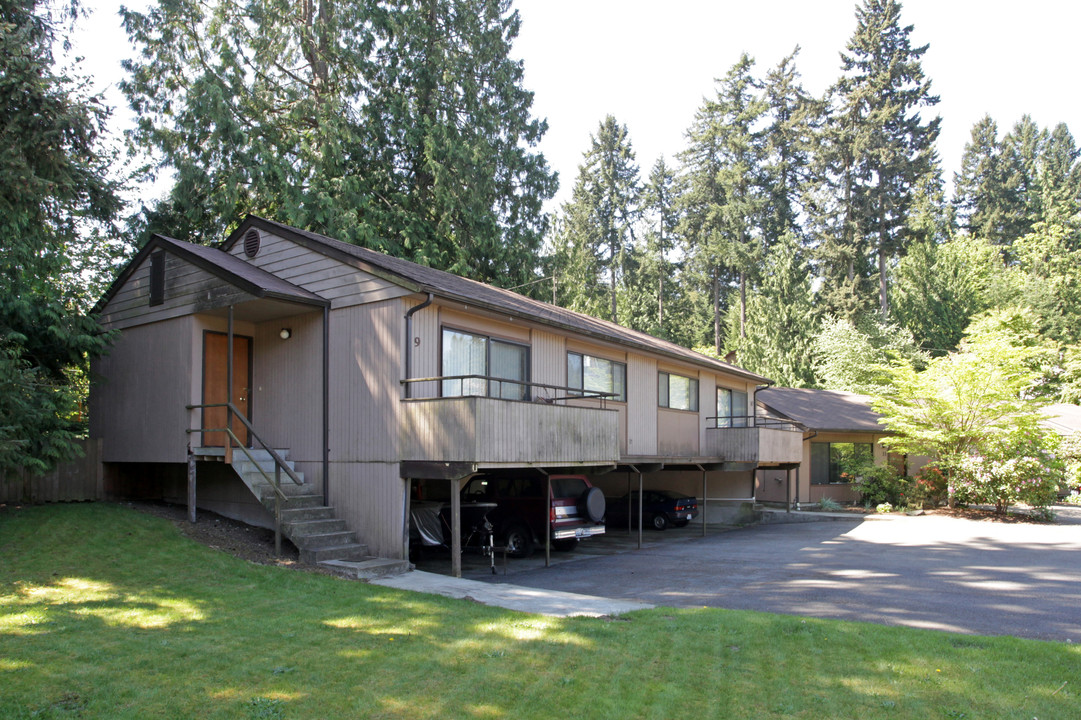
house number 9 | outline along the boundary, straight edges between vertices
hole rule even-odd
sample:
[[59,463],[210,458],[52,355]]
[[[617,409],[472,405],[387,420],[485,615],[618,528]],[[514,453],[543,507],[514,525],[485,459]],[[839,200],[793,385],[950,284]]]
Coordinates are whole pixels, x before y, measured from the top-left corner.
[[421,344],[421,340],[419,336],[415,337],[414,338],[414,346],[418,348]]

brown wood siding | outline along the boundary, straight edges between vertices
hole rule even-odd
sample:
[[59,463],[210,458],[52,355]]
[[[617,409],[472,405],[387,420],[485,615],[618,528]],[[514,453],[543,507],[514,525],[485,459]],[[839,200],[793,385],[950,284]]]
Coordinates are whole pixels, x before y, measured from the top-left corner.
[[202,376],[194,367],[195,359],[201,355],[201,347],[193,348],[193,339],[196,333],[193,315],[130,328],[118,336],[110,352],[92,363],[92,377],[96,378],[90,404],[91,437],[103,438],[103,462],[186,462],[190,413],[184,407],[193,401],[193,380]]
[[561,387],[567,386],[566,367],[566,337],[539,328],[532,331],[531,344],[531,376],[534,382]]
[[367,544],[371,555],[390,558],[404,558],[404,527],[406,483],[400,476],[398,463],[351,463],[332,462],[330,468],[330,501],[351,530],[357,533],[360,541]]
[[[253,386],[254,424],[259,436],[276,448],[288,448],[293,461],[316,463],[317,473],[306,478],[308,482],[321,483],[322,393],[322,347],[323,332],[321,311],[257,324],[254,341],[254,382]],[[289,328],[292,334],[288,340],[282,340],[279,334],[283,327]]]
[[244,242],[238,242],[230,249],[231,254],[298,286],[302,287],[331,301],[333,308],[341,308],[353,305],[379,301],[407,295],[410,291],[381,278],[304,247],[292,241],[269,233],[261,232],[261,247],[255,258],[248,258],[244,250]]
[[658,408],[658,454],[662,456],[683,457],[693,457],[699,455],[699,413]]
[[[422,377],[435,377],[440,375],[440,360],[439,307],[433,304],[413,314],[412,319],[413,338],[411,342],[412,364],[412,376],[417,378]],[[413,398],[439,397],[440,386],[437,382],[413,384],[410,392]],[[424,302],[426,296],[411,296],[403,299],[400,310],[403,326],[405,313],[410,309]]]
[[481,315],[464,312],[444,306],[440,306],[439,321],[441,327],[449,327],[525,344],[530,343],[530,328],[523,324],[516,324],[509,322],[503,322]]
[[615,438],[618,421],[617,412],[541,403],[517,402],[481,397],[460,397],[428,400],[404,401],[402,408],[402,460],[447,462],[576,464],[581,463],[608,463],[618,461],[619,451]]
[[627,379],[628,403],[627,455],[653,456],[657,454],[658,444],[657,363],[655,359],[633,354],[628,359]]
[[121,329],[160,321],[210,309],[248,301],[255,297],[228,284],[211,274],[176,256],[166,253],[165,268],[165,295],[163,304],[150,307],[150,263],[148,259],[137,267],[128,280],[107,303],[100,316],[103,325],[110,329]]
[[58,464],[53,470],[42,474],[35,474],[24,470],[8,474],[0,473],[0,502],[9,503],[27,502],[31,503],[52,502],[89,501],[103,500],[104,492],[100,439],[83,439],[76,442],[81,452],[80,456],[68,462]]
[[400,300],[392,300],[373,304],[352,306],[330,312],[330,378],[332,390],[330,400],[330,454],[333,462],[370,461],[398,462],[398,408],[401,395],[400,382],[402,370],[403,322]]

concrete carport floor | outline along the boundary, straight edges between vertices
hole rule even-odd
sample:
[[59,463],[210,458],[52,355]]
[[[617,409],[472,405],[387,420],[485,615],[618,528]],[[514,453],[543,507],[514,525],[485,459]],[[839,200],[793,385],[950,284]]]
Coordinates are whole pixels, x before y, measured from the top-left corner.
[[584,553],[554,567],[516,571],[508,575],[477,575],[488,582],[630,600],[671,607],[720,607],[879,623],[975,634],[1006,635],[1081,643],[1081,528],[1074,508],[1061,507],[1059,524],[1001,523],[929,515],[754,526],[703,537],[691,527],[683,530],[683,542],[671,531],[646,534],[650,541],[641,549],[602,555]]

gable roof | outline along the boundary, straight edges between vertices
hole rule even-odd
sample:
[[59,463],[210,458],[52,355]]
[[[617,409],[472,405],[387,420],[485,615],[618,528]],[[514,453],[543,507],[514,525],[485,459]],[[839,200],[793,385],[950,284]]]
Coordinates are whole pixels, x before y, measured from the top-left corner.
[[762,384],[773,384],[768,378],[655,337],[614,323],[520,295],[516,293],[331,238],[255,216],[250,214],[220,246],[226,253],[252,226],[288,239],[312,250],[355,266],[415,292],[424,292],[477,307],[515,316],[595,338],[663,355],[728,373]]
[[770,412],[798,423],[811,430],[835,432],[867,432],[884,433],[888,431],[879,423],[880,415],[871,409],[869,396],[841,391],[798,388],[771,387],[758,390],[756,394],[756,402],[762,405]]
[[291,283],[218,249],[181,241],[161,235],[154,235],[151,239],[124,268],[92,310],[92,314],[99,314],[128,279],[149,255],[156,250],[164,250],[179,257],[258,298],[273,299],[318,306],[329,306],[329,301],[312,292]]

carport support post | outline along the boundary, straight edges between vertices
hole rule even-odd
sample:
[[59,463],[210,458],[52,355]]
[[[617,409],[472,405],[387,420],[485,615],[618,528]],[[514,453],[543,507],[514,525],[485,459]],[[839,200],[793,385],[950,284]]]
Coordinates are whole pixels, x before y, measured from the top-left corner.
[[702,518],[702,536],[706,537],[707,505],[707,472],[703,467],[702,472],[702,510],[701,514]]
[[786,513],[790,513],[791,511],[792,488],[791,475],[791,470],[786,468]]
[[548,498],[546,512],[542,526],[547,526],[550,530],[546,533],[545,544],[545,567],[550,568],[551,546],[551,535],[550,520],[552,509],[552,487],[550,474],[542,470],[544,472],[546,479],[547,492],[546,497]]
[[638,531],[637,546],[640,550],[642,546],[643,520],[643,503],[644,499],[643,484],[643,473],[639,471],[637,472],[638,480],[638,490],[639,494],[638,513]]
[[187,476],[188,486],[187,490],[188,518],[190,523],[196,523],[196,463],[194,454],[189,443],[187,450]]
[[454,577],[460,578],[462,574],[461,547],[461,505],[459,481],[456,477],[450,481],[451,497],[451,539],[452,573]]

